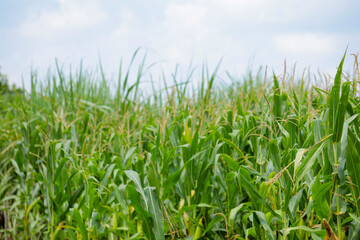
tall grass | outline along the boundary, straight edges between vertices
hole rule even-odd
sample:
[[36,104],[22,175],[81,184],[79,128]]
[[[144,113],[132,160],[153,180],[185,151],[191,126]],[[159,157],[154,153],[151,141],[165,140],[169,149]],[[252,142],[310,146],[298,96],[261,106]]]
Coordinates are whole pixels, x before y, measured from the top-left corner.
[[127,71],[120,68],[117,87],[111,88],[101,67],[99,80],[81,67],[75,74],[66,74],[58,63],[56,74],[47,76],[47,82],[39,82],[35,73],[31,77],[31,90],[14,96],[3,95],[0,99],[1,110],[0,165],[0,208],[4,224],[0,230],[0,239],[310,239],[323,239],[326,235],[333,239],[360,239],[360,134],[358,84],[360,80],[358,62],[355,54],[354,72],[346,77],[342,72],[343,57],[330,89],[323,84],[312,82],[305,77],[295,82],[294,76],[250,74],[241,81],[234,81],[228,86],[216,85],[217,68],[211,73],[205,66],[198,89],[191,89],[188,82],[192,75],[183,83],[173,74],[174,85],[164,79],[165,88],[158,92],[153,81],[153,95],[142,94],[141,81],[146,70],[145,61],[140,64],[135,75],[130,75],[132,63]]

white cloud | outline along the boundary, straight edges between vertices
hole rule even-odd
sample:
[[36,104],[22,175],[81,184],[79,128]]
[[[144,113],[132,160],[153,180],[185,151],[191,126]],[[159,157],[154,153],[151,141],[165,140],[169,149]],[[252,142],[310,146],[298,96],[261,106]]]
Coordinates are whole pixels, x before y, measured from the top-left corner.
[[238,44],[233,38],[229,38],[229,35],[223,33],[220,27],[213,18],[213,14],[214,10],[206,4],[197,2],[193,3],[169,3],[164,12],[164,18],[160,26],[159,33],[160,31],[159,37],[155,39],[157,40],[152,42],[157,50],[165,59],[177,62],[189,62],[193,56],[203,59],[207,57],[211,58],[215,57],[217,61],[230,50],[229,47],[238,49]]
[[185,4],[170,3],[167,7],[165,11],[165,15],[167,19],[167,24],[171,24],[171,26],[176,27],[181,27],[188,28],[186,27],[195,28],[203,27],[206,13],[207,11],[206,6],[187,3]]
[[290,54],[294,54],[300,57],[307,56],[311,56],[318,55],[327,56],[332,55],[338,46],[338,42],[335,36],[329,34],[309,33],[291,33],[289,34],[282,34],[274,36],[274,42],[276,47],[286,53]]
[[101,45],[105,48],[111,47],[114,49],[119,50],[133,47],[133,45],[137,44],[141,44],[141,40],[146,39],[146,30],[142,27],[142,23],[138,17],[131,10],[127,9],[122,9],[119,13],[119,15],[112,24],[111,29],[108,36],[104,36],[105,40]]
[[[144,47],[151,50],[147,62],[156,62],[164,60],[169,68],[173,69],[175,63],[179,63],[186,68],[192,59],[194,65],[199,66],[203,60],[207,60],[211,69],[224,55],[223,69],[241,72],[245,71],[250,59],[254,58],[253,66],[265,65],[282,67],[284,58],[294,62],[300,62],[299,67],[309,63],[315,68],[322,66],[328,70],[330,65],[335,68],[338,60],[347,44],[357,51],[356,45],[359,41],[359,31],[356,26],[352,27],[346,17],[348,12],[354,12],[351,7],[354,1],[341,3],[334,0],[305,1],[268,0],[190,0],[156,1],[156,4],[139,6],[132,2],[112,0],[108,1],[92,0],[58,0],[57,5],[49,4],[45,7],[38,4],[28,11],[30,14],[22,24],[14,27],[18,34],[14,36],[14,51],[9,58],[14,63],[22,62],[25,67],[32,65],[37,68],[47,68],[56,56],[67,64],[78,65],[81,57],[89,67],[98,64],[98,54],[100,53],[104,67],[110,72],[115,72],[121,57],[127,62],[137,47]],[[342,28],[342,22],[347,23],[346,28]]]
[[[329,58],[334,58],[345,48],[344,39],[331,29],[325,29],[326,24],[322,17],[326,17],[329,21],[334,16],[339,16],[336,10],[344,8],[344,6],[332,0],[328,1],[322,0],[314,2],[309,0],[302,1],[270,0],[259,1],[249,0],[196,0],[182,2],[178,1],[169,3],[165,11],[165,15],[162,25],[162,32],[155,45],[164,58],[183,63],[189,62],[192,56],[196,57],[195,62],[200,62],[206,58],[215,64],[225,54],[225,60],[223,65],[227,69],[234,67],[238,70],[244,70],[250,58],[255,57],[254,67],[263,64],[274,66],[282,65],[285,58],[289,59],[293,62],[301,61],[299,66],[303,67],[312,64],[315,69],[320,66],[329,65]],[[326,7],[327,11],[321,11]]]
[[154,43],[161,53],[165,55],[165,58],[181,62],[184,61],[188,61],[195,50],[199,51],[202,46],[198,45],[202,43],[205,44],[206,39],[215,30],[210,28],[206,23],[206,10],[204,7],[192,4],[184,4],[170,3],[165,10],[165,16],[164,20],[161,24],[160,29],[161,34]]
[[334,0],[321,0],[315,1],[309,0],[299,1],[277,0],[195,0],[196,4],[207,7],[211,12],[211,16],[218,16],[221,14],[223,18],[243,21],[244,24],[273,24],[282,23],[284,24],[299,20],[306,20],[305,17],[315,13],[319,15],[319,9],[326,7],[327,11],[320,13],[323,15],[330,11],[334,10],[336,5]]
[[47,40],[60,36],[71,33],[71,31],[85,28],[95,26],[103,22],[106,18],[106,14],[96,1],[68,0],[60,0],[59,2],[58,8],[54,10],[42,9],[39,13],[31,14],[27,20],[20,26],[20,33],[25,37]]

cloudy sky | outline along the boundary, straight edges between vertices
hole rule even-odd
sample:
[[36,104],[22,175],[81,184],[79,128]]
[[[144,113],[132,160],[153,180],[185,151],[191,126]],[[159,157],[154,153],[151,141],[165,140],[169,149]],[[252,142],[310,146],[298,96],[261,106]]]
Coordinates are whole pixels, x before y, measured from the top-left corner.
[[297,62],[297,70],[310,66],[315,72],[319,70],[333,75],[345,49],[349,47],[347,62],[347,68],[351,69],[352,58],[349,53],[357,53],[360,49],[360,1],[356,0],[341,1],[337,0],[304,0],[300,1],[276,0],[199,0],[188,1],[184,0],[127,0],[53,0],[0,0],[0,59],[1,71],[8,74],[11,82],[20,85],[22,75],[27,85],[31,67],[41,72],[54,65],[54,59],[58,58],[62,64],[77,67],[82,58],[85,68],[96,68],[100,55],[106,71],[110,75],[117,72],[120,59],[129,60],[133,52],[140,46],[148,55],[148,62],[159,62],[158,70],[172,68],[178,63],[183,66],[188,66],[191,62],[195,67],[205,61],[213,68],[223,56],[222,69],[239,76],[245,73],[250,64],[253,69],[265,64],[276,71],[282,69],[286,58],[288,67]]

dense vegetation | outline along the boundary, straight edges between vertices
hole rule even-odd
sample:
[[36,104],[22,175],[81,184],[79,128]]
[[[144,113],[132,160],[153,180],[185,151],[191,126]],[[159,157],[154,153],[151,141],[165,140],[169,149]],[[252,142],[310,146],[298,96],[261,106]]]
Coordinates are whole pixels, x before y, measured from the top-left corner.
[[16,90],[18,92],[22,92],[22,90],[20,89],[18,89],[14,86],[10,87],[8,82],[8,78],[6,74],[1,73],[1,65],[0,68],[0,95],[7,94],[15,94]]
[[130,70],[119,72],[118,88],[112,89],[101,73],[101,81],[81,69],[75,74],[66,74],[59,66],[56,74],[48,76],[46,82],[40,82],[34,74],[31,78],[31,91],[1,95],[0,147],[0,221],[0,239],[245,239],[323,239],[326,235],[331,239],[360,239],[360,104],[358,88],[360,79],[358,62],[355,54],[354,73],[342,74],[342,60],[334,79],[324,77],[316,82],[305,75],[297,81],[291,74],[279,75],[250,74],[240,81],[234,81],[228,86],[216,86],[216,71],[210,75],[205,67],[198,89],[190,89],[188,83],[183,83],[174,75],[174,85],[158,91],[149,96],[142,94],[141,83],[144,67],[141,63],[136,76],[129,74]]

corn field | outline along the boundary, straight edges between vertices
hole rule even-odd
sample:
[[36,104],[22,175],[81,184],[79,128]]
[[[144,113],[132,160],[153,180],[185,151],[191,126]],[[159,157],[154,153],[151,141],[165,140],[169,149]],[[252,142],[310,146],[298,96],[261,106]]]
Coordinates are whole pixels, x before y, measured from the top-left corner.
[[[164,80],[165,88],[157,91],[155,86],[151,95],[143,94],[141,83],[145,70],[145,63],[139,64],[135,74],[129,69],[119,71],[117,87],[111,87],[102,70],[98,78],[81,68],[75,73],[66,73],[58,64],[56,73],[48,75],[42,82],[34,72],[31,77],[31,89],[17,94],[5,94],[0,97],[0,239],[194,239],[360,239],[360,106],[359,91],[360,75],[357,55],[345,54],[332,78],[326,75],[316,81],[305,73],[299,80],[291,74],[247,74],[242,81],[233,80],[228,86],[216,84],[217,69],[211,73],[205,66],[197,88],[191,88],[188,82],[180,82],[174,73],[173,86]],[[346,61],[354,61],[354,70],[350,73],[343,73],[342,67],[346,55]]]

